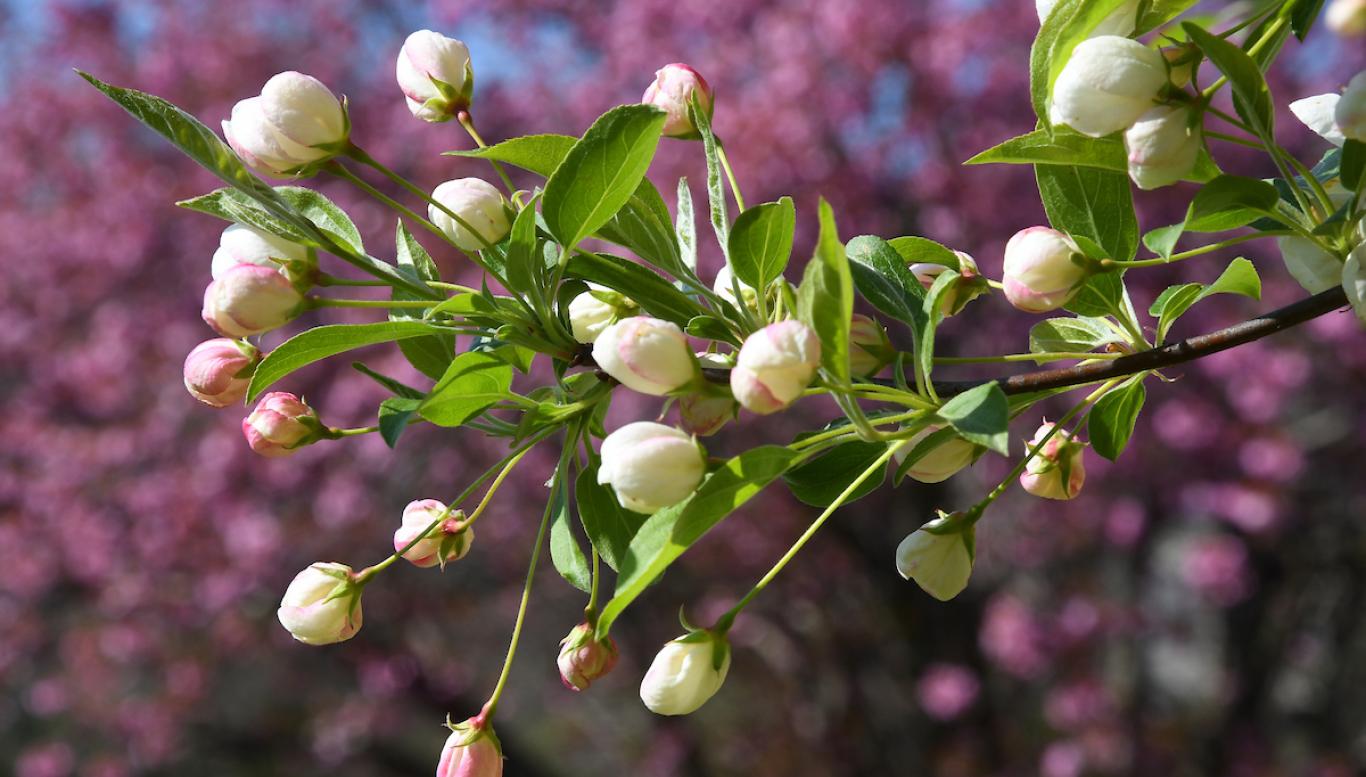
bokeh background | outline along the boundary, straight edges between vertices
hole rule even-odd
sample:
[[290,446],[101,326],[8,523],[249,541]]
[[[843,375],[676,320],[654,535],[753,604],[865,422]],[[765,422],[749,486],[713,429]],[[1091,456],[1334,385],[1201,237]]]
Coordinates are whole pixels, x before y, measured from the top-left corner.
[[[808,252],[817,195],[833,201],[843,234],[922,234],[971,253],[995,276],[1006,237],[1043,217],[1028,169],[960,167],[969,155],[1032,126],[1025,83],[1035,8],[1023,0],[470,0],[423,3],[394,0],[5,0],[0,5],[0,712],[0,773],[24,777],[168,775],[400,775],[430,773],[444,737],[442,718],[472,715],[493,685],[509,632],[553,451],[530,458],[481,524],[473,554],[443,574],[397,566],[366,592],[364,632],[342,647],[299,646],[276,623],[273,610],[289,577],[315,559],[371,564],[385,554],[402,505],[416,497],[450,498],[501,452],[478,434],[415,428],[392,453],[377,438],[320,444],[284,461],[256,459],[240,440],[240,410],[214,411],[191,400],[180,385],[180,360],[207,332],[197,314],[220,224],[171,204],[215,187],[214,180],[73,76],[72,66],[170,98],[213,125],[277,70],[308,71],[351,99],[355,140],[424,186],[487,169],[437,153],[470,145],[457,127],[412,120],[393,81],[393,60],[406,33],[428,26],[469,42],[477,75],[475,115],[486,137],[582,129],[605,108],[637,99],[659,65],[686,60],[708,76],[719,96],[716,120],[752,202],[794,193],[802,216],[799,252]],[[1086,491],[1070,504],[1007,495],[983,523],[973,585],[953,603],[938,604],[894,573],[892,549],[936,507],[961,507],[1005,472],[991,457],[945,486],[888,488],[847,509],[736,625],[736,659],[726,688],[698,714],[682,719],[653,718],[636,699],[637,681],[658,646],[676,634],[679,605],[705,620],[742,594],[815,514],[774,488],[698,546],[617,625],[623,658],[614,674],[579,696],[560,687],[553,664],[558,639],[574,625],[583,598],[543,565],[523,649],[498,721],[510,775],[1203,775],[1351,775],[1366,768],[1366,498],[1362,489],[1366,340],[1346,313],[1175,371],[1153,387],[1134,443],[1116,466],[1090,456]],[[1279,103],[1338,87],[1366,63],[1366,48],[1321,29],[1289,47],[1271,82]],[[289,379],[333,424],[368,423],[381,393],[340,359]],[[946,326],[948,349],[963,354],[1025,350],[1028,318],[989,298]],[[1272,252],[1251,245],[1266,285],[1264,302],[1215,298],[1179,325],[1188,334],[1300,296]],[[373,253],[389,256],[394,218],[330,181],[319,181],[359,222]],[[705,174],[696,144],[667,141],[652,175],[665,193],[685,174],[700,195]],[[1231,252],[1147,275],[1134,291],[1142,308],[1167,281],[1213,279]],[[714,454],[793,432],[791,415],[716,437]],[[1141,197],[1145,229],[1170,222],[1190,196],[1181,186]],[[1283,142],[1316,160],[1323,144],[1283,113]],[[1274,172],[1258,159],[1215,148],[1226,168],[1254,176]],[[377,368],[405,374],[392,348],[363,354]],[[449,278],[466,271],[431,240]],[[614,424],[654,411],[628,402]]]

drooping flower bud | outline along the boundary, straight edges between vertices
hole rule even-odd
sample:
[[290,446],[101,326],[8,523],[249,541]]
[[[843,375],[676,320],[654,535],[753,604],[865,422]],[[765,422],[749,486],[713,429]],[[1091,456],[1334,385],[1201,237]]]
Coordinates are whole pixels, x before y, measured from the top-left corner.
[[696,711],[722,687],[730,666],[731,650],[726,638],[707,632],[698,631],[676,639],[666,644],[656,656],[642,681],[639,695],[647,708],[659,715],[684,715]]
[[1339,130],[1345,138],[1359,141],[1366,142],[1366,71],[1362,71],[1352,78],[1335,107],[1335,122]]
[[510,223],[505,199],[496,187],[480,178],[461,178],[442,183],[432,192],[432,198],[461,219],[465,224],[460,223],[444,210],[429,204],[429,217],[460,249],[467,251],[477,251],[500,242],[510,232]]
[[341,103],[329,89],[315,78],[292,70],[275,75],[263,86],[260,96],[242,100],[233,107],[230,118],[222,124],[226,140],[243,160],[261,172],[281,176],[306,173],[306,169],[332,157],[343,149],[349,134],[349,123]]
[[1324,139],[1337,146],[1342,146],[1346,140],[1336,123],[1335,114],[1341,95],[1334,91],[1293,101],[1289,105],[1292,114],[1306,126]]
[[226,407],[239,401],[245,396],[253,370],[261,357],[259,350],[244,341],[226,338],[218,338],[202,342],[192,350],[185,360],[183,370],[184,384],[191,395],[198,400],[213,407]]
[[[394,551],[419,568],[427,568],[456,561],[464,557],[470,550],[474,537],[473,528],[459,526],[465,517],[463,511],[456,510],[448,514],[446,505],[432,498],[410,502],[403,510],[401,526],[396,530],[393,539]],[[436,526],[431,524],[444,515],[445,519]]]
[[1366,325],[1366,242],[1355,248],[1349,255],[1343,265],[1342,272],[1342,285],[1347,298],[1353,309],[1356,316],[1362,323]]
[[587,623],[580,623],[561,642],[557,663],[561,680],[565,687],[575,691],[586,690],[592,682],[611,672],[618,660],[618,648],[610,636],[600,642],[595,638],[593,626]]
[[1324,19],[1326,26],[1337,35],[1347,37],[1366,35],[1366,0],[1333,0],[1325,12]]
[[396,79],[410,111],[415,117],[428,122],[445,122],[454,117],[459,111],[468,109],[473,86],[473,77],[469,50],[463,42],[429,30],[420,30],[409,35],[402,46],[396,62]]
[[450,727],[452,732],[446,741],[441,754],[436,772],[436,777],[500,777],[503,773],[503,757],[500,743],[490,724],[480,718],[472,718]]
[[871,317],[861,314],[854,314],[851,320],[850,333],[850,373],[856,377],[865,377],[875,375],[895,357],[895,351],[888,338],[885,328]]
[[[978,447],[956,435],[938,445],[914,462],[907,470],[907,475],[921,483],[935,483],[942,482],[973,462]],[[904,462],[911,452],[926,438],[942,429],[944,425],[930,425],[919,431],[892,455],[899,463]]]
[[953,251],[959,265],[955,268],[944,264],[932,263],[916,263],[909,266],[911,272],[926,290],[930,289],[939,276],[947,270],[956,269],[960,276],[954,283],[952,288],[947,290],[941,295],[940,310],[943,315],[950,316],[959,312],[973,299],[989,291],[990,287],[985,278],[981,275],[976,263],[972,256],[962,251]]
[[675,323],[644,316],[633,316],[609,325],[593,343],[593,357],[599,368],[630,389],[647,395],[662,396],[685,387],[694,381],[698,374],[698,366],[682,330]]
[[694,138],[699,135],[689,114],[689,100],[696,95],[700,110],[710,119],[714,108],[714,95],[706,80],[694,69],[684,63],[673,63],[665,66],[656,72],[656,77],[642,96],[641,102],[659,108],[668,114],[663,127],[663,134],[668,137],[683,138]]
[[1125,132],[1124,140],[1128,156],[1128,167],[1130,178],[1140,189],[1149,190],[1177,182],[1188,176],[1194,168],[1203,143],[1201,125],[1190,126],[1194,115],[1185,106],[1157,106],[1145,113]]
[[282,392],[271,392],[262,397],[253,412],[242,420],[242,430],[250,448],[258,454],[272,458],[287,456],[304,446],[321,439],[323,428],[314,410],[293,394]]
[[821,350],[819,339],[810,327],[794,318],[769,325],[749,336],[742,346],[730,376],[731,389],[737,401],[748,410],[760,414],[770,414],[783,409],[799,398],[810,383],[820,362]]
[[[752,310],[757,310],[757,299],[758,293],[755,288],[735,277],[730,267],[726,265],[719,270],[714,280],[713,291],[723,299],[740,308],[742,301],[744,306]],[[739,291],[739,297],[735,296],[737,287]]]
[[220,238],[220,243],[212,258],[211,271],[213,280],[219,280],[232,268],[239,264],[252,264],[283,272],[291,266],[302,267],[312,264],[306,247],[246,225],[232,224],[224,230]]
[[325,645],[349,640],[362,626],[361,588],[351,567],[335,562],[319,562],[311,565],[296,576],[286,590],[277,613],[278,620],[298,641],[311,645]]
[[906,537],[896,549],[896,567],[904,579],[912,579],[925,591],[940,601],[950,601],[966,587],[971,574],[975,555],[975,529],[960,513],[948,514],[940,512],[939,516]]
[[[1087,33],[1091,36],[1111,35],[1118,36],[1129,36],[1134,30],[1137,23],[1137,15],[1139,0],[1127,0],[1099,22]],[[1040,23],[1044,23],[1058,0],[1036,0],[1036,9]]]
[[1159,52],[1131,39],[1112,35],[1105,35],[1086,40],[1078,44],[1055,81],[1049,113],[1051,124],[1067,126],[1090,137],[1101,137],[1127,128],[1153,106],[1154,100],[1168,80],[1166,63]]
[[634,301],[622,294],[590,281],[588,291],[579,294],[567,305],[573,338],[578,342],[590,345],[611,324],[624,317],[634,315],[638,308]]
[[1081,257],[1080,251],[1067,235],[1051,228],[1039,226],[1020,230],[1009,240],[1005,249],[1003,272],[1004,293],[1013,306],[1024,311],[1038,313],[1054,310],[1066,304],[1080,287],[1087,274],[1086,266],[1073,259]]
[[251,264],[240,264],[231,268],[206,288],[202,312],[202,319],[219,333],[229,337],[244,337],[269,331],[286,324],[303,310],[305,301],[303,296],[287,278],[275,269]]
[[622,507],[639,513],[650,514],[684,500],[694,492],[706,472],[706,451],[689,435],[678,429],[658,423],[641,421],[628,424],[607,435],[601,446],[601,463],[597,477],[598,483],[612,486]]
[[[736,416],[738,405],[729,392],[723,389],[714,390],[708,385],[701,391],[697,391],[679,398],[680,421],[683,429],[694,436],[709,436],[716,433],[728,422]],[[699,365],[703,368],[729,368],[731,364],[727,357],[714,353],[696,353]]]
[[1307,291],[1316,294],[1338,286],[1341,281],[1342,263],[1338,258],[1307,238],[1296,236],[1281,236],[1276,239],[1284,263],[1291,276]]
[[1020,476],[1020,484],[1030,494],[1048,499],[1067,500],[1076,496],[1084,485],[1085,475],[1083,456],[1085,443],[1061,429],[1045,442],[1041,442],[1056,425],[1047,421],[1040,426],[1027,446],[1030,451],[1039,450],[1038,454],[1029,459],[1025,470]]

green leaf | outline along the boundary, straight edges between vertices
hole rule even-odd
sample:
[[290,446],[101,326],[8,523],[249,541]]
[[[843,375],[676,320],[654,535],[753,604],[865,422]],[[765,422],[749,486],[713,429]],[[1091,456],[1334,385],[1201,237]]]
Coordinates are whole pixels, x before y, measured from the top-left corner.
[[1112,461],[1116,460],[1123,451],[1133,433],[1137,419],[1145,400],[1146,393],[1141,380],[1137,380],[1108,393],[1099,400],[1089,414],[1087,424],[1092,447],[1100,455]]
[[558,134],[540,134],[512,138],[491,146],[480,148],[443,152],[448,155],[491,160],[513,165],[548,178],[561,163],[577,141],[575,137]]
[[1191,40],[1201,49],[1209,60],[1228,78],[1232,91],[1234,106],[1239,115],[1251,128],[1258,137],[1270,143],[1274,143],[1274,110],[1271,94],[1261,70],[1256,61],[1239,47],[1206,31],[1193,23],[1187,22],[1181,25]]
[[1057,164],[1098,168],[1128,174],[1127,154],[1120,136],[1116,135],[1096,139],[1083,135],[1065,127],[1058,127],[1051,133],[1047,130],[1041,129],[1013,138],[968,159],[964,164],[973,165],[996,163],[1019,164]]
[[634,537],[620,565],[620,575],[613,598],[605,605],[599,617],[597,633],[605,637],[616,618],[671,564],[714,526],[787,470],[798,454],[784,447],[760,445],[727,461],[705,479],[694,494],[682,502],[659,511],[648,518]]
[[[789,470],[782,478],[797,499],[812,506],[824,508],[831,504],[886,451],[887,444],[857,441],[842,444],[815,458]],[[872,476],[866,479],[843,504],[848,504],[878,489],[885,480],[885,467],[883,477]]]
[[963,439],[1009,456],[1008,439],[1009,410],[1005,394],[996,382],[982,384],[950,399],[936,411],[938,416],[949,423]]
[[1169,287],[1150,305],[1149,314],[1158,318],[1159,322],[1156,335],[1158,344],[1163,342],[1172,324],[1193,305],[1215,294],[1229,293],[1260,300],[1261,288],[1260,279],[1252,263],[1244,258],[1234,259],[1215,281],[1207,286],[1195,282]]
[[1030,352],[1035,353],[1087,352],[1108,344],[1125,342],[1125,338],[1101,318],[1093,317],[1060,317],[1041,321],[1030,329],[1029,336]]
[[724,254],[728,251],[730,226],[727,201],[722,176],[722,168],[720,163],[718,142],[712,130],[709,112],[698,109],[695,101],[690,101],[689,114],[702,139],[707,169],[707,187],[711,225]]
[[[952,250],[941,244],[928,238],[912,236],[901,236],[886,242],[901,258],[906,267],[919,263],[930,263],[943,265],[955,269],[961,266],[958,257]],[[849,242],[851,246],[863,238],[855,238]],[[916,285],[920,286],[917,279]],[[913,278],[913,274],[907,276]]]
[[1184,232],[1220,232],[1235,229],[1252,223],[1263,216],[1275,216],[1275,206],[1280,198],[1274,186],[1263,180],[1233,175],[1219,175],[1199,190],[1188,207],[1185,219],[1175,224],[1153,230],[1144,235],[1143,242],[1151,250],[1164,258],[1170,258],[1177,242]]
[[1123,261],[1131,260],[1137,252],[1139,234],[1129,179],[1123,174],[1091,168],[1057,165],[1036,165],[1035,172],[1045,211],[1053,227],[1074,236],[1085,237],[1095,241],[1106,253],[1108,258]]
[[792,248],[795,225],[795,208],[790,197],[783,197],[777,202],[760,204],[747,209],[738,216],[729,235],[729,260],[735,276],[756,289],[766,289],[770,283],[781,276],[788,263]]
[[267,388],[286,376],[303,367],[331,356],[364,346],[422,336],[442,332],[439,327],[417,321],[393,321],[367,324],[329,325],[312,328],[289,339],[267,354],[254,372],[247,394],[247,402],[253,401]]
[[1299,40],[1303,41],[1317,18],[1325,0],[1292,0],[1293,8],[1290,15],[1291,26],[1294,33]]
[[390,448],[396,447],[398,440],[409,424],[410,420],[421,404],[421,400],[403,397],[394,397],[384,400],[381,404],[378,413],[378,424],[381,437]]
[[572,521],[567,493],[568,480],[557,470],[555,483],[552,487],[552,513],[549,535],[550,553],[554,567],[567,582],[587,594],[592,588],[592,574],[588,560],[573,532]]
[[537,214],[534,199],[518,212],[510,231],[505,269],[509,290],[525,297],[539,292],[543,285],[544,268],[542,255],[538,252],[537,233]]
[[647,178],[642,178],[626,204],[598,233],[601,238],[622,245],[643,259],[676,276],[681,276],[684,271],[677,238],[667,206],[655,186]]
[[[448,331],[433,335],[399,340],[399,348],[411,365],[430,378],[439,379],[445,372],[454,356],[455,338]],[[396,231],[396,251],[397,263],[400,268],[405,268],[415,276],[425,281],[439,280],[439,272],[435,263],[423,247],[399,220]],[[390,308],[389,319],[393,321],[423,319],[423,311],[408,308]],[[415,295],[397,287],[392,293],[392,299],[397,301],[418,299]]]
[[[222,188],[206,194],[176,203],[181,207],[250,226],[291,241],[322,248],[322,243],[297,226],[297,222],[281,219],[251,195],[235,188]],[[354,254],[364,255],[364,247],[359,231],[346,213],[323,195],[311,189],[293,186],[281,186],[274,189],[281,201],[344,249]]]
[[933,371],[937,328],[943,319],[943,296],[956,286],[961,276],[956,270],[948,269],[938,275],[926,293],[922,308],[925,324],[918,334],[914,351],[917,385],[928,381]]
[[646,312],[652,316],[673,322],[681,327],[686,326],[693,317],[708,314],[707,310],[690,297],[679,290],[658,274],[647,268],[623,258],[605,254],[580,253],[571,256],[566,267],[567,276],[595,282],[626,295],[636,302]]
[[1340,179],[1343,186],[1350,191],[1358,191],[1363,182],[1363,173],[1366,169],[1366,143],[1359,140],[1347,139],[1342,148],[1340,167]]
[[820,340],[822,364],[842,385],[849,381],[849,332],[853,309],[853,286],[850,268],[843,246],[839,240],[832,210],[822,197],[819,206],[820,229],[815,254],[806,267],[801,285],[798,291],[798,310],[800,319],[813,328]]
[[420,415],[433,424],[446,427],[457,427],[480,414],[490,406],[506,397],[511,384],[512,367],[503,360],[489,353],[470,351],[461,354],[454,359],[447,371],[418,409]]
[[625,205],[644,177],[659,141],[666,114],[651,105],[621,105],[602,115],[566,155],[547,181],[543,197],[542,214],[550,231],[563,247],[571,247],[606,224]]
[[1120,313],[1123,309],[1124,289],[1120,272],[1107,272],[1090,276],[1073,298],[1066,303],[1065,309],[1082,316],[1097,317]]
[[575,492],[580,519],[590,540],[604,562],[614,570],[620,570],[631,542],[643,522],[639,515],[621,507],[609,488],[597,482],[598,464],[595,460],[588,468],[579,473],[576,484]]
[[696,228],[692,194],[689,188],[686,177],[681,177],[678,184],[677,199],[676,233],[681,264],[695,275],[697,268],[697,245]]
[[956,260],[952,252],[935,242],[921,238],[905,237],[896,238],[890,242],[874,236],[859,236],[850,240],[845,248],[852,279],[861,295],[881,313],[907,324],[916,338],[926,326],[927,319],[923,308],[925,296],[924,287],[908,268],[909,263],[924,261],[938,263]]
[[1030,62],[1030,82],[1031,100],[1036,114],[1046,127],[1049,123],[1048,107],[1053,85],[1077,44],[1086,39],[1094,28],[1117,8],[1129,0],[1058,0],[1042,24],[1031,49]]
[[1195,5],[1200,0],[1151,0],[1141,14],[1135,34],[1140,35],[1167,23]]

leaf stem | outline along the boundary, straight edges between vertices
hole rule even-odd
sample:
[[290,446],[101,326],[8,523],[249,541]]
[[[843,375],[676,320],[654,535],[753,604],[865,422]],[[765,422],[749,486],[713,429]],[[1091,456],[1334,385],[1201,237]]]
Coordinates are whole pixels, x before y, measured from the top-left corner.
[[723,170],[727,178],[730,188],[735,199],[738,210],[742,212],[746,209],[744,198],[738,185],[736,177],[724,146],[718,139],[717,148],[717,156]]
[[[457,112],[457,120],[474,142],[479,149],[487,148],[487,144],[478,132],[474,124],[471,114],[465,110]],[[516,188],[502,165],[499,161],[489,158],[489,162],[505,186],[510,196],[516,192]]]
[[1096,352],[1041,352],[1039,353],[1024,353],[993,356],[935,357],[935,364],[955,364],[1034,361],[1043,362],[1069,360],[1115,359],[1125,355],[1118,353]]
[[1168,258],[1157,257],[1146,259],[1121,261],[1115,260],[1105,260],[1101,263],[1107,267],[1113,267],[1123,269],[1129,269],[1140,267],[1158,266],[1195,257],[1249,241],[1263,238],[1297,234],[1293,231],[1281,230],[1267,230],[1242,235],[1182,252],[1173,254]]
[[370,300],[315,297],[308,297],[309,307],[318,308],[328,307],[339,308],[431,308],[445,300]]

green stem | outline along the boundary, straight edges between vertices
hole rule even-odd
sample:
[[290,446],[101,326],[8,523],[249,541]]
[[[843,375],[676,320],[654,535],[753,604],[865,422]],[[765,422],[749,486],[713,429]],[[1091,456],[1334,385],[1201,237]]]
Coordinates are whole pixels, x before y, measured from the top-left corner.
[[309,297],[308,300],[310,307],[315,308],[331,307],[336,308],[431,308],[445,300],[370,300]]
[[726,176],[731,190],[736,202],[737,208],[742,212],[746,209],[745,202],[724,146],[718,141],[717,148],[717,155],[721,166]]
[[594,545],[591,550],[592,566],[590,597],[584,611],[586,622],[592,627],[596,628],[597,612],[597,604],[599,596],[600,578],[600,554]]
[[392,285],[389,282],[381,280],[349,279],[331,275],[326,273],[320,273],[315,280],[318,286],[329,287],[335,286],[350,287],[388,287]]
[[469,293],[478,294],[482,293],[480,290],[459,284],[436,281],[428,281],[429,285],[438,288]]
[[459,215],[405,178],[381,163],[357,146],[352,145],[347,153],[349,157],[376,170],[390,180],[433,207],[441,211],[476,238],[486,250],[493,248],[493,244]]
[[[478,147],[482,149],[488,146],[475,127],[471,114],[467,111],[459,111],[456,116],[457,120]],[[510,196],[516,192],[516,188],[500,162],[494,159],[488,159],[491,165],[504,184]]]
[[491,502],[493,497],[509,475],[522,459],[532,448],[527,447],[506,462],[502,469],[488,489],[475,509],[464,521],[465,525],[472,525],[482,514]]
[[1220,140],[1246,147],[1261,150],[1263,147],[1261,143],[1254,140],[1218,132],[1206,130],[1202,134],[1208,138]]
[[329,430],[329,434],[333,439],[338,438],[363,435],[379,431],[379,426],[366,426],[368,427],[346,428],[333,428]]
[[1106,260],[1102,262],[1103,266],[1121,269],[1129,269],[1141,267],[1159,266],[1213,252],[1221,249],[1257,239],[1297,234],[1295,232],[1283,230],[1270,230],[1241,235],[1186,251],[1172,254],[1169,258],[1156,257],[1147,259],[1120,261],[1114,260]]
[[1125,354],[1118,353],[1074,352],[1044,352],[1046,353],[1008,354],[997,356],[935,357],[935,364],[959,364],[978,363],[1034,361],[1045,362],[1077,359],[1086,360],[1102,360],[1119,358]]

